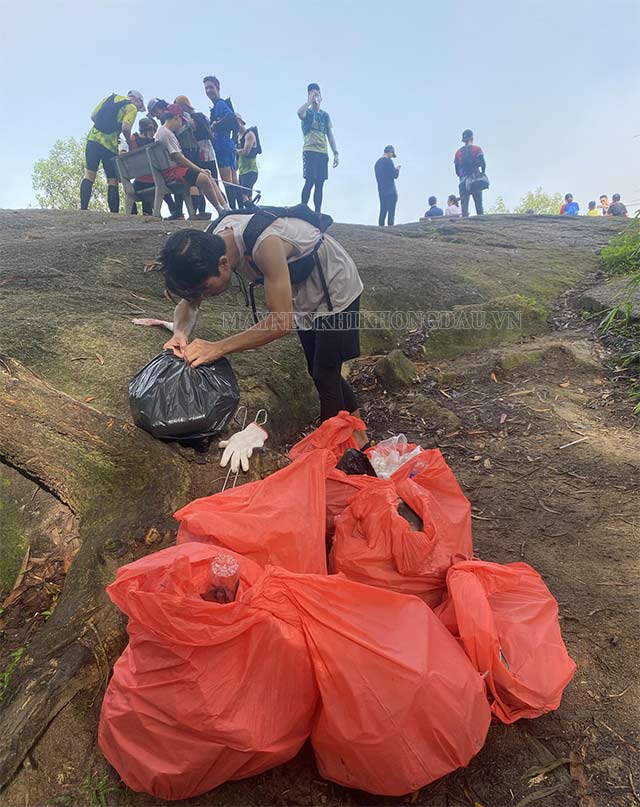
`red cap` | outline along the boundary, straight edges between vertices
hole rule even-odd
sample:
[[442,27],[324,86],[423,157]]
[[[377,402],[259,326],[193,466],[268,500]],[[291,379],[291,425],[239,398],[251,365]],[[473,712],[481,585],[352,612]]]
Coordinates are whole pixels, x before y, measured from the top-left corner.
[[172,103],[167,106],[165,113],[172,117],[177,116],[184,118],[184,111],[180,105],[175,103]]

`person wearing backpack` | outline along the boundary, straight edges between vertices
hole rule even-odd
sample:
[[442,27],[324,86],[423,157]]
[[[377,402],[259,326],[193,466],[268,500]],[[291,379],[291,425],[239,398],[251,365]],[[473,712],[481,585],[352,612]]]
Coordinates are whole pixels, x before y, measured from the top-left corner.
[[339,165],[339,155],[333,132],[332,122],[328,113],[320,108],[322,97],[318,83],[310,83],[307,88],[308,96],[306,103],[298,109],[297,114],[301,121],[303,136],[303,175],[305,182],[302,191],[301,198],[302,204],[308,204],[311,192],[314,187],[314,208],[317,213],[321,211],[323,196],[323,185],[328,177],[328,155],[327,140],[334,154],[333,169]]
[[[289,208],[263,208],[230,212],[211,224],[206,231],[183,229],[171,235],[164,244],[159,260],[168,292],[181,298],[174,312],[173,337],[164,345],[194,367],[215,361],[223,356],[261,347],[296,330],[304,350],[308,370],[319,393],[321,421],[325,421],[342,411],[357,412],[358,404],[352,388],[342,377],[343,362],[359,356],[359,307],[363,284],[354,261],[342,245],[325,232],[333,221],[328,215],[312,213],[305,204]],[[235,272],[245,281],[263,283],[269,312],[251,328],[214,342],[199,339],[189,340],[203,300],[223,293],[228,287]]]
[[80,186],[80,210],[87,210],[89,205],[97,172],[101,162],[107,180],[107,199],[110,212],[119,213],[119,192],[115,161],[118,154],[118,143],[121,132],[129,145],[132,130],[138,111],[145,111],[143,96],[137,90],[130,90],[126,96],[113,93],[102,100],[93,111],[91,117],[93,125],[88,135],[85,150],[85,174]]
[[225,184],[226,193],[230,208],[242,208],[242,193],[238,187],[237,162],[236,148],[235,144],[237,136],[237,121],[230,99],[222,99],[220,92],[220,82],[216,76],[206,76],[203,80],[205,92],[212,104],[210,115],[210,122],[216,159],[218,164],[222,180]]
[[486,163],[482,149],[474,144],[474,135],[472,130],[468,129],[462,133],[462,139],[464,146],[458,149],[455,154],[454,161],[455,170],[458,177],[462,212],[462,217],[469,217],[469,201],[472,196],[473,198],[477,216],[483,214],[483,204],[482,193],[488,186],[488,181],[485,174],[486,170]]
[[262,153],[257,127],[247,127],[245,122],[241,115],[237,114],[239,137],[237,149],[238,161],[239,183],[242,193],[243,205],[248,206],[252,200],[252,190],[258,178],[257,155]]

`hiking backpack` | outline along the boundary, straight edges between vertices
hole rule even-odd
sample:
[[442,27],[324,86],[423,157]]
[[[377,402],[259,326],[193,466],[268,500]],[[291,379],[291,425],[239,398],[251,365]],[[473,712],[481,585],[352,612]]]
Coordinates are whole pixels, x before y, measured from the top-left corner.
[[248,127],[246,131],[240,140],[241,148],[244,144],[247,132],[252,132],[254,135],[256,140],[256,144],[250,151],[246,156],[248,159],[252,159],[263,153],[262,152],[261,144],[257,126]]
[[103,103],[93,119],[94,127],[99,131],[105,134],[112,134],[121,131],[122,125],[118,118],[118,114],[121,108],[132,103],[128,98],[122,101],[115,102],[116,93],[112,93]]
[[333,307],[324,273],[317,253],[324,240],[324,235],[333,222],[332,218],[326,214],[313,212],[305,203],[289,207],[263,206],[240,210],[227,211],[206,228],[206,232],[213,233],[214,229],[229,215],[247,215],[251,217],[243,233],[244,255],[249,264],[259,277],[250,283],[247,290],[244,279],[239,276],[246,304],[251,306],[254,322],[259,322],[255,300],[255,286],[265,284],[261,271],[254,261],[252,255],[257,240],[272,223],[279,218],[293,218],[303,220],[320,230],[320,237],[310,254],[287,261],[291,286],[304,282],[314,270],[318,271],[324,295],[329,311],[333,311]]

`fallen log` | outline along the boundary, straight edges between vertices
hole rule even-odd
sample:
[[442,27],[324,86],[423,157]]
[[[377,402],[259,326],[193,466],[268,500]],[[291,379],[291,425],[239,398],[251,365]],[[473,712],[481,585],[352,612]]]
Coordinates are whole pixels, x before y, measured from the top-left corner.
[[116,567],[151,550],[142,540],[152,527],[163,533],[169,526],[169,515],[186,500],[191,478],[188,463],[172,450],[124,421],[105,415],[57,390],[16,361],[0,355],[0,460],[41,484],[79,515],[81,546],[66,577],[64,588],[53,614],[27,646],[11,676],[0,707],[0,789],[6,785],[56,714],[81,690],[105,684],[114,661],[126,642],[124,620],[105,595],[105,587],[115,576]]

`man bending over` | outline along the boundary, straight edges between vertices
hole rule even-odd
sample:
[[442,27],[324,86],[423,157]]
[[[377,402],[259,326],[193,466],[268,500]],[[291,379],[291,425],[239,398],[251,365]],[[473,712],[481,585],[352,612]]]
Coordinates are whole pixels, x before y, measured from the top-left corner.
[[[181,298],[174,312],[174,336],[164,345],[194,367],[211,362],[229,354],[258,348],[297,330],[306,358],[307,367],[319,394],[321,421],[326,420],[344,409],[357,414],[358,405],[355,394],[341,374],[343,362],[359,356],[359,306],[363,285],[353,260],[341,244],[309,222],[293,216],[267,218],[248,256],[244,236],[255,215],[265,217],[265,210],[252,214],[230,213],[206,232],[190,229],[179,230],[168,238],[161,253],[160,261],[168,290]],[[263,280],[269,314],[252,328],[214,342],[198,339],[188,341],[204,299],[222,294],[228,288],[234,271],[249,281]],[[291,285],[291,263],[306,256],[316,263],[304,281]]]

